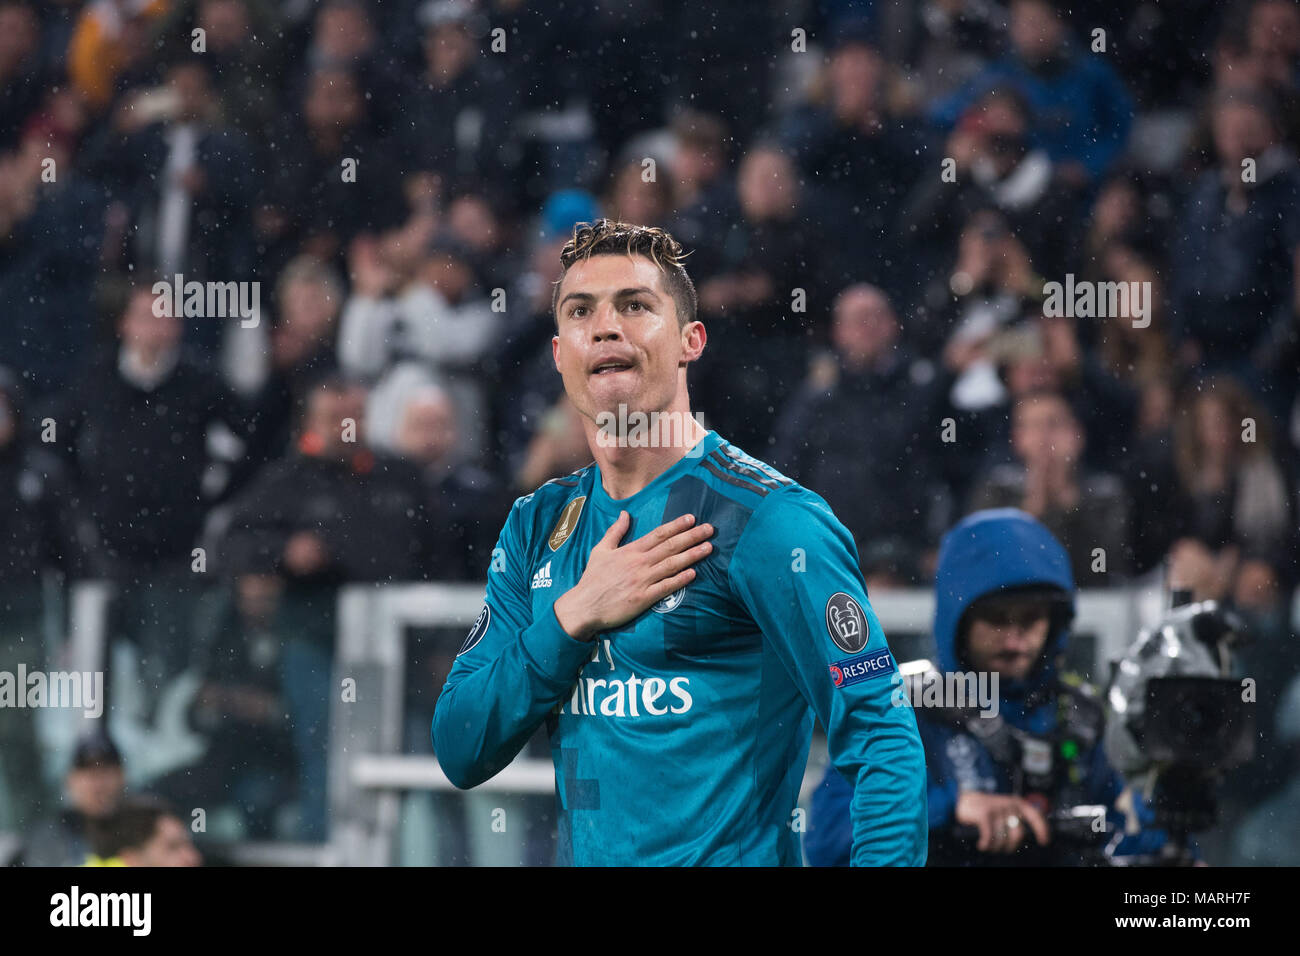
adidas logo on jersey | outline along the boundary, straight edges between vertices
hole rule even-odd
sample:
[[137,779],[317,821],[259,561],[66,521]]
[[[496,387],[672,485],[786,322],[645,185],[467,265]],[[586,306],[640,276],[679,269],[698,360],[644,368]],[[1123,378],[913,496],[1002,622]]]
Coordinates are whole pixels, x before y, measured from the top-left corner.
[[531,590],[535,590],[541,588],[549,588],[552,586],[551,571],[551,562],[549,561],[533,575],[531,586]]

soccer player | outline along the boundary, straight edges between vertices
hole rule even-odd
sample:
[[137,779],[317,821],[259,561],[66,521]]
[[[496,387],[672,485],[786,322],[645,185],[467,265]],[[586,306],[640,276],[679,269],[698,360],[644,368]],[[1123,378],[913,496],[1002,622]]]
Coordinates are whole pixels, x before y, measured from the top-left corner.
[[799,865],[802,816],[795,807],[810,745],[813,713],[826,729],[832,763],[852,785],[853,863],[860,865],[923,865],[927,846],[926,773],[917,724],[909,706],[893,706],[891,678],[897,669],[866,593],[853,540],[821,498],[707,430],[690,415],[686,367],[701,356],[707,337],[679,244],[663,230],[603,220],[578,225],[561,255],[564,271],[555,289],[553,357],[568,396],[583,418],[594,463],[515,501],[494,553],[485,605],[450,671],[434,715],[432,740],[442,767],[456,787],[471,788],[505,768],[544,721],[551,741],[557,783],[559,863],[585,865]]

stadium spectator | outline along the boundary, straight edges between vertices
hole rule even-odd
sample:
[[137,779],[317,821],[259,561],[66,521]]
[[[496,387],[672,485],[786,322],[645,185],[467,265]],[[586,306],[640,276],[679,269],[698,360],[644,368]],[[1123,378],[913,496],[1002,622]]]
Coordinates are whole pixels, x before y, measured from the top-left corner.
[[1077,263],[1080,275],[1093,280],[1107,251],[1112,244],[1128,245],[1149,252],[1157,243],[1155,236],[1161,224],[1144,201],[1145,196],[1155,192],[1154,186],[1130,171],[1124,170],[1113,174],[1100,183],[1090,208],[1077,247],[1070,250],[1070,259]]
[[1123,380],[1139,389],[1165,382],[1174,372],[1170,343],[1168,338],[1165,287],[1155,266],[1146,254],[1122,240],[1114,240],[1101,249],[1095,274],[1097,281],[1123,283],[1130,289],[1145,285],[1150,290],[1148,322],[1136,323],[1126,314],[1109,315],[1099,320],[1090,349],[1106,373]]
[[255,426],[248,457],[256,465],[278,458],[289,448],[294,428],[306,394],[316,381],[337,371],[336,343],[338,318],[344,299],[344,288],[341,278],[327,266],[305,255],[289,263],[281,274],[276,292],[278,310],[270,332],[269,353],[269,370],[256,399]]
[[[1135,370],[1115,371],[1105,363],[1096,350],[1086,348],[1081,341],[1080,329],[1089,327],[1089,320],[1072,319],[1067,316],[1047,316],[1036,319],[1038,346],[1018,362],[1010,363],[1003,375],[1013,396],[1042,385],[1062,392],[1070,399],[1084,427],[1088,446],[1086,463],[1107,470],[1129,448],[1136,412],[1143,397],[1138,393],[1143,381]],[[1127,325],[1126,333],[1133,328],[1133,318],[1117,314],[1100,321],[1103,345],[1116,335],[1115,327]],[[1145,277],[1140,268],[1122,262],[1123,275]],[[1150,302],[1153,316],[1158,314],[1156,296],[1158,289],[1153,287]],[[1159,328],[1144,328],[1153,340],[1160,340]],[[1153,353],[1159,346],[1154,343],[1147,348]]]
[[72,85],[95,111],[104,111],[119,93],[123,78],[143,71],[146,67],[153,33],[170,6],[169,0],[93,0],[84,5],[76,22],[67,53],[67,72]]
[[[511,55],[500,58],[506,71],[505,84],[520,99],[519,113],[512,113],[510,123],[494,132],[492,143],[500,146],[517,172],[509,181],[503,182],[511,214],[524,219],[533,214],[553,193],[570,189],[590,190],[598,181],[605,158],[598,144],[593,92],[603,70],[544,69],[540,66],[582,56],[578,51],[594,49],[595,30],[592,5],[543,5],[522,0],[496,0],[491,10],[491,29],[501,29],[509,39]],[[638,103],[658,97],[659,90],[644,86],[637,97]],[[519,160],[513,157],[518,142]],[[625,86],[616,95],[626,96]]]
[[674,209],[681,210],[696,207],[707,209],[718,201],[717,193],[723,188],[726,181],[727,129],[720,117],[695,111],[686,110],[676,117],[671,125],[675,146],[675,154],[672,166],[674,193]]
[[195,29],[203,30],[203,58],[210,64],[213,84],[221,105],[221,116],[250,137],[258,137],[276,118],[279,91],[272,84],[247,82],[249,77],[274,77],[281,67],[282,40],[278,36],[278,23],[270,4],[257,0],[174,0],[159,31],[163,37],[191,38]]
[[[1253,0],[1245,17],[1243,31],[1247,58],[1256,66],[1262,87],[1270,93],[1279,106],[1279,127],[1292,152],[1300,152],[1300,8],[1294,0]],[[1233,27],[1242,21],[1234,18]]]
[[540,420],[539,427],[529,443],[521,468],[514,478],[514,488],[520,495],[525,494],[552,478],[564,476],[590,463],[591,457],[582,426],[582,419],[566,396],[561,396]]
[[[116,128],[126,135],[123,141],[111,136],[96,146],[100,156],[88,159],[128,206],[133,243],[128,258],[136,267],[172,282],[178,273],[187,280],[231,282],[252,280],[254,252],[249,237],[246,200],[254,186],[254,156],[245,137],[222,121],[212,82],[212,68],[203,55],[193,54],[169,66],[164,87],[144,91],[122,105]],[[209,315],[187,323],[185,340],[209,362],[214,361],[221,344],[222,324]],[[144,99],[152,97],[159,106],[146,108]]]
[[1300,143],[1295,140],[1285,107],[1287,100],[1285,93],[1271,92],[1266,81],[1264,67],[1267,58],[1253,54],[1250,47],[1247,9],[1254,0],[1242,0],[1234,16],[1226,17],[1213,46],[1211,57],[1213,69],[1208,89],[1196,89],[1194,96],[1200,103],[1189,139],[1185,161],[1186,173],[1192,175],[1213,167],[1215,160],[1213,120],[1215,94],[1225,91],[1248,91],[1265,96],[1271,107],[1275,102],[1279,108],[1279,129],[1293,152],[1300,151]]
[[38,822],[27,830],[28,836],[21,851],[21,863],[28,866],[79,866],[86,861],[89,850],[88,840],[90,828],[98,822],[106,820],[116,809],[122,800],[125,789],[125,778],[121,753],[106,735],[94,735],[78,741],[70,765],[64,777],[64,808],[56,815]]
[[114,576],[126,580],[154,570],[187,570],[207,510],[227,491],[210,471],[209,430],[224,426],[224,432],[237,438],[245,433],[247,418],[240,400],[213,374],[192,363],[181,353],[181,324],[170,312],[168,296],[158,297],[146,286],[133,287],[118,321],[119,347],[95,361],[77,383],[52,403],[50,415],[56,426],[57,444],[52,446],[64,454],[113,564]]
[[1172,381],[1152,383],[1144,390],[1132,448],[1123,457],[1123,480],[1132,505],[1130,531],[1134,573],[1142,575],[1164,562],[1174,542],[1185,532],[1188,504],[1180,491],[1175,461],[1172,453],[1175,391]]
[[[874,286],[858,283],[837,296],[830,334],[835,356],[819,364],[778,420],[773,459],[786,474],[807,487],[818,487],[855,539],[861,556],[886,544],[898,550],[915,550],[920,542],[915,531],[928,525],[938,480],[929,462],[930,435],[934,422],[933,368],[900,344],[897,318],[886,295]],[[883,488],[893,489],[888,496],[876,492]]]
[[[878,269],[881,263],[896,259],[896,222],[902,203],[922,169],[916,158],[921,136],[906,118],[892,114],[885,94],[890,68],[881,53],[858,28],[848,28],[837,33],[826,70],[824,102],[800,104],[782,123],[780,138],[806,180],[819,183],[838,209],[850,211],[843,224],[871,249],[877,261],[871,265],[890,293],[898,292],[893,270]],[[858,278],[861,266],[846,278]]]
[[1017,89],[1029,102],[1032,117],[1031,142],[1045,148],[1064,180],[1080,186],[1103,178],[1124,149],[1132,122],[1133,102],[1120,78],[1102,57],[1090,55],[1079,47],[1069,32],[1065,5],[1058,0],[1011,0],[1009,28],[1010,52],[990,65],[957,93],[931,105],[931,118],[945,129],[952,127],[974,99],[992,87],[1008,84]]
[[427,568],[427,540],[417,473],[408,464],[374,452],[367,446],[364,432],[366,388],[337,378],[322,380],[309,392],[296,448],[264,470],[236,503],[228,531],[229,566],[235,574],[277,574],[294,587],[311,588],[351,581],[413,580],[422,576]]
[[915,4],[901,5],[888,13],[894,15],[883,22],[881,32],[899,41],[889,45],[900,59],[919,98],[930,101],[953,94],[978,74],[1006,37],[1007,15],[1003,3],[986,0],[920,0]]
[[436,386],[424,386],[411,393],[400,416],[395,445],[397,452],[421,467],[428,491],[426,501],[429,510],[433,553],[430,558],[430,575],[439,580],[481,581],[489,570],[500,513],[510,506],[504,489],[489,471],[464,461],[458,453],[459,413],[449,393]]
[[1042,274],[1054,278],[1065,275],[1068,244],[1077,226],[1081,202],[1079,192],[1061,173],[1045,148],[1029,145],[1029,106],[1012,86],[994,88],[976,99],[962,114],[943,149],[943,158],[955,160],[954,179],[938,175],[923,176],[910,195],[901,220],[902,239],[908,243],[909,255],[925,255],[927,251],[951,248],[963,226],[974,212],[985,207],[999,210]]
[[696,374],[700,387],[699,405],[719,430],[740,446],[760,450],[767,444],[776,412],[803,377],[812,342],[825,339],[826,316],[842,259],[835,245],[823,243],[814,223],[828,229],[820,198],[801,184],[791,159],[777,147],[760,144],[742,159],[728,208],[701,220],[685,214],[680,222],[707,225],[707,233],[682,238],[697,249],[692,270],[697,279],[701,320],[707,322],[715,349],[700,361]]
[[33,440],[35,429],[16,373],[0,365],[0,483],[7,506],[0,513],[0,564],[4,569],[0,603],[6,625],[24,618],[23,603],[35,595],[42,572],[56,568],[72,579],[98,577],[106,570],[95,525],[88,515],[86,503],[72,483],[62,460]]
[[1065,547],[1075,579],[1091,587],[1113,586],[1129,569],[1127,526],[1129,507],[1121,481],[1109,473],[1086,473],[1081,469],[1085,439],[1081,423],[1063,396],[1052,392],[1031,392],[1018,398],[1012,409],[1011,445],[1016,464],[996,466],[974,489],[968,511],[1016,507],[1040,520]]
[[408,272],[383,245],[362,240],[354,243],[349,257],[355,288],[344,309],[339,332],[338,352],[341,368],[350,375],[374,381],[410,362],[425,368],[446,384],[464,414],[464,449],[470,458],[482,457],[486,445],[487,395],[477,364],[488,355],[500,328],[499,316],[481,290],[476,287],[467,251],[459,242],[444,234],[434,238],[427,249],[415,251],[413,268]]
[[774,97],[771,50],[791,39],[777,6],[741,0],[716,0],[711,5],[683,4],[676,8],[669,42],[673,44],[669,57],[670,107],[687,106],[725,117],[739,129],[761,130]]
[[517,122],[518,93],[512,93],[505,78],[471,33],[476,12],[472,4],[455,0],[428,0],[417,8],[418,25],[422,30],[422,70],[403,93],[400,132],[407,168],[434,171],[449,179],[472,176],[494,183],[507,182],[522,155]]
[[1253,558],[1294,577],[1295,540],[1294,507],[1286,474],[1274,455],[1270,421],[1238,383],[1221,376],[1189,389],[1175,412],[1172,453],[1184,514],[1182,549],[1190,554],[1203,552],[1203,559],[1186,557],[1197,566],[1195,591],[1200,596],[1222,598],[1229,592],[1239,560]]
[[463,245],[474,274],[477,287],[495,295],[495,289],[506,289],[519,273],[518,251],[512,247],[510,224],[504,220],[500,196],[489,187],[473,180],[463,180],[450,186],[444,223],[447,235]]
[[181,324],[171,313],[169,294],[155,295],[149,287],[133,286],[117,324],[120,346],[95,358],[73,385],[51,402],[46,416],[53,424],[51,447],[65,456],[78,493],[97,529],[108,562],[106,574],[116,584],[108,622],[111,639],[128,641],[141,669],[138,690],[153,707],[166,682],[177,674],[190,654],[189,632],[207,561],[199,539],[210,510],[237,489],[232,480],[247,477],[239,465],[249,420],[244,405],[216,374],[192,362],[181,352]]
[[18,135],[28,117],[39,107],[52,81],[41,55],[41,24],[33,6],[24,0],[5,0],[0,6],[0,89],[5,90],[0,102],[0,151],[12,149],[18,145]]
[[999,403],[1006,395],[995,379],[996,365],[984,347],[1000,332],[1028,316],[1040,314],[1044,283],[1033,267],[1027,248],[1009,228],[1004,216],[995,210],[986,208],[974,212],[963,226],[951,265],[931,282],[911,337],[916,346],[932,353],[943,347],[944,363],[957,377],[952,390],[953,405],[963,410],[975,410]]
[[257,240],[270,246],[267,257],[274,267],[305,251],[326,262],[340,261],[351,240],[361,232],[387,228],[401,222],[406,214],[403,191],[393,188],[396,181],[388,148],[373,132],[369,114],[373,100],[367,100],[362,82],[348,68],[322,63],[313,66],[305,81],[300,110],[288,112],[276,134],[274,155],[269,158],[255,217]]
[[643,158],[630,157],[614,169],[602,207],[623,221],[643,223],[662,227],[669,219],[673,211],[674,194],[668,178],[660,178],[657,172],[653,178],[647,179]]
[[[618,69],[592,71],[583,80],[589,91],[596,144],[609,157],[617,157],[621,149],[649,130],[657,128],[669,111],[665,108],[672,95],[671,84],[663,81],[673,75],[678,60],[673,44],[687,33],[679,31],[678,18],[686,14],[681,7],[675,9],[653,0],[595,0],[581,9],[583,41],[590,50],[625,51],[632,55],[618,56]],[[638,89],[636,97],[626,95],[629,88]]]
[[309,71],[324,70],[345,72],[353,78],[367,104],[365,118],[370,132],[383,140],[394,134],[405,87],[398,65],[383,48],[377,22],[381,10],[364,0],[328,0],[317,6],[312,26],[310,43],[303,57]]
[[201,676],[185,711],[189,726],[202,742],[202,753],[183,766],[151,781],[149,789],[180,806],[203,806],[209,818],[209,834],[254,840],[291,836],[282,809],[293,801],[296,779],[291,715],[281,688],[281,650],[286,640],[283,617],[277,617],[279,592],[273,580],[248,575],[234,584],[212,589],[192,627],[191,673]]
[[13,305],[0,327],[0,357],[20,374],[34,398],[46,397],[67,383],[88,345],[95,342],[91,301],[103,219],[104,202],[101,191],[72,164],[72,141],[68,131],[49,118],[37,117],[25,127],[18,150],[0,153],[0,301]]
[[1197,178],[1176,230],[1171,281],[1175,341],[1187,362],[1207,371],[1229,371],[1268,396],[1276,408],[1286,408],[1296,389],[1294,370],[1300,237],[1300,179],[1294,155],[1279,143],[1274,110],[1258,92],[1227,90],[1217,93],[1211,107],[1216,164]]
[[299,775],[300,837],[310,841],[327,837],[325,778],[330,679],[337,587],[350,582],[416,581],[430,573],[432,548],[424,490],[417,470],[410,464],[368,449],[364,432],[366,389],[341,379],[324,380],[309,392],[296,450],[268,466],[234,504],[222,548],[226,566],[240,592],[274,604],[275,630],[284,637],[281,652],[281,691],[293,717],[292,734]]

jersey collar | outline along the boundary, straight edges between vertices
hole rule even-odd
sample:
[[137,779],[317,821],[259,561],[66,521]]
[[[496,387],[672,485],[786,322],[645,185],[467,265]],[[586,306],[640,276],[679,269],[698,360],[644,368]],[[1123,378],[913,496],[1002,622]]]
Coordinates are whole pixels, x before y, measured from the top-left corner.
[[655,478],[641,490],[626,498],[614,499],[605,491],[599,463],[594,466],[594,481],[591,493],[593,504],[613,511],[634,509],[639,503],[654,495],[656,491],[690,471],[702,458],[725,442],[715,431],[709,430],[706,435],[679,460]]

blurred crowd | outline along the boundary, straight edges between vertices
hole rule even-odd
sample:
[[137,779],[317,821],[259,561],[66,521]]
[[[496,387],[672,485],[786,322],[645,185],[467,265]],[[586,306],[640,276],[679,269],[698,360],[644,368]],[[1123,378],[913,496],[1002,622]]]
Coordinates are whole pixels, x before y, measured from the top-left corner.
[[[48,572],[115,582],[111,635],[135,648],[137,684],[156,692],[188,665],[205,675],[190,709],[209,737],[206,775],[189,769],[157,787],[185,807],[216,788],[240,808],[247,834],[325,835],[325,748],[336,587],[345,582],[482,581],[510,500],[591,460],[550,358],[551,288],[574,223],[603,216],[667,228],[687,249],[710,345],[690,374],[692,400],[704,424],[823,495],[855,536],[870,589],[929,585],[938,537],[966,512],[1011,504],[1039,517],[1065,545],[1082,588],[1108,588],[1170,575],[1202,597],[1228,601],[1250,622],[1259,672],[1293,669],[1300,416],[1300,5],[1294,0],[1070,0],[661,0],[318,0],[0,0],[0,656],[33,662]],[[0,713],[10,800],[0,803],[0,831],[49,815],[29,717]],[[252,321],[155,309],[157,281],[258,284]],[[1047,308],[1049,283],[1133,289],[1128,309]],[[446,662],[433,655],[415,671],[430,680]],[[275,811],[297,797],[298,816],[287,826]]]

